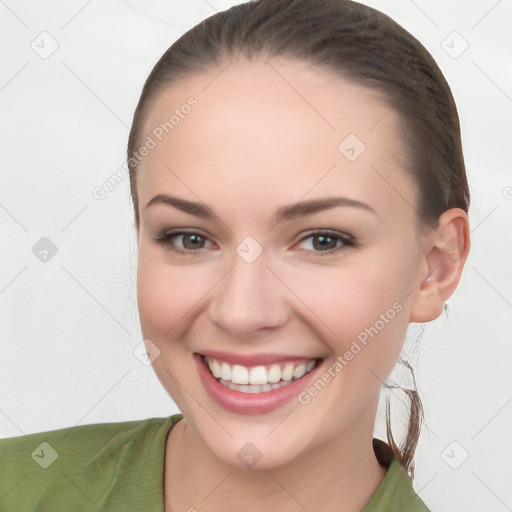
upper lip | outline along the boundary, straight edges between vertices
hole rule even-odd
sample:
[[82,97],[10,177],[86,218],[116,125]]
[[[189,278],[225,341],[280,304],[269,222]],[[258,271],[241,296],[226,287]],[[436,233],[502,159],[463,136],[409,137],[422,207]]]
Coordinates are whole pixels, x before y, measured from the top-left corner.
[[267,365],[282,362],[289,362],[305,360],[320,359],[317,357],[313,357],[301,355],[280,354],[274,353],[244,354],[240,354],[221,351],[209,350],[204,351],[196,353],[231,364],[237,364],[249,367],[261,365]]

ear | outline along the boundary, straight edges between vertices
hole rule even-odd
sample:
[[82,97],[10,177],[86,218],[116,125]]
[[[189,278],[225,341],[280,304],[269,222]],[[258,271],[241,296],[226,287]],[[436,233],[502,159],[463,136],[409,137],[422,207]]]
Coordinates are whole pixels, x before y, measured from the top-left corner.
[[451,296],[458,284],[470,249],[470,232],[467,214],[461,208],[454,208],[444,212],[439,219],[438,226],[426,236],[426,243],[423,255],[427,272],[423,276],[423,281],[414,292],[411,307],[409,321],[421,323],[431,321],[439,317],[443,311],[446,300]]

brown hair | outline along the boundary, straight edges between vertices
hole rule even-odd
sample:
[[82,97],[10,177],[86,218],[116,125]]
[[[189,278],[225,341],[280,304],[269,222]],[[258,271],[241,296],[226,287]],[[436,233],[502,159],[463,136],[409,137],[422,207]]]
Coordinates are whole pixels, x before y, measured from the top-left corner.
[[[433,58],[420,42],[388,16],[370,7],[347,0],[256,0],[236,6],[207,18],[182,35],[161,57],[146,80],[135,112],[128,143],[128,158],[131,191],[135,212],[135,224],[139,227],[139,216],[136,183],[137,160],[131,157],[140,145],[144,124],[154,99],[160,91],[183,77],[224,65],[235,58],[262,59],[281,57],[301,60],[375,91],[400,115],[406,129],[404,133],[410,172],[418,186],[420,197],[417,209],[420,218],[436,226],[439,216],[448,209],[458,207],[468,212],[469,192],[462,151],[459,121],[456,106],[448,84]],[[406,391],[410,401],[410,411],[406,438],[399,448],[391,434],[389,402],[385,405],[388,441],[396,456],[412,477],[414,470],[413,458],[421,427],[422,405],[415,387]]]

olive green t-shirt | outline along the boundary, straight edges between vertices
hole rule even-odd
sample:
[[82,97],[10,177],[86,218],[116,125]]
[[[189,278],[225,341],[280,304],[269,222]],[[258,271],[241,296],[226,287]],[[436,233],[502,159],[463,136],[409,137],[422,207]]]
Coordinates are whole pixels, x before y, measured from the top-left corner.
[[[136,421],[84,425],[12,438],[0,439],[0,511],[5,512],[23,512],[36,511],[59,512],[108,512],[113,511],[164,512],[164,461],[166,437],[171,427],[183,418],[181,414],[175,414],[167,418],[154,418]],[[362,512],[429,512],[423,501],[416,495],[406,472],[383,441],[374,438],[373,447],[380,464],[388,469],[385,477],[371,499]],[[200,503],[190,505],[200,510]]]

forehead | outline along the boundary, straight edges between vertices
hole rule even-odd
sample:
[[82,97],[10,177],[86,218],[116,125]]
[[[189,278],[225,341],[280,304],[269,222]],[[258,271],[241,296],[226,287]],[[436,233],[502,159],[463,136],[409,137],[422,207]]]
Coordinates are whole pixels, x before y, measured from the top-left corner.
[[397,113],[373,91],[302,62],[286,60],[258,61],[242,61],[226,63],[221,67],[187,77],[161,91],[154,101],[145,123],[141,141],[153,140],[155,145],[139,165],[137,181],[141,207],[157,193],[182,192],[183,197],[193,200],[211,198],[220,203],[237,199],[243,204],[245,195],[258,196],[260,209],[269,201],[279,204],[297,201],[304,196],[325,196],[334,190],[357,199],[364,198],[383,203],[402,197],[411,204],[416,204],[415,188],[406,170],[401,121]]

